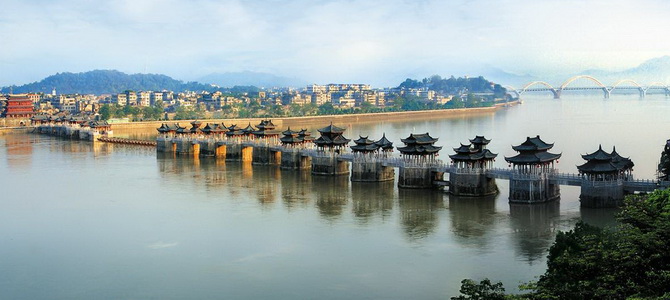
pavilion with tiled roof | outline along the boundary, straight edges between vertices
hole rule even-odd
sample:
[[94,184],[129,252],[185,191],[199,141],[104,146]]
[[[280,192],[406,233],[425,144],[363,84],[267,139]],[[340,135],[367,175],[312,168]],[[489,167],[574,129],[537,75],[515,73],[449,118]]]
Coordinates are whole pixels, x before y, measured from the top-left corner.
[[441,146],[434,146],[434,144],[439,139],[431,137],[428,133],[423,134],[412,134],[407,138],[400,140],[406,145],[403,147],[397,147],[398,151],[400,151],[402,155],[417,156],[433,156],[437,154],[442,148]]
[[328,126],[317,130],[321,135],[320,137],[314,140],[314,142],[320,150],[328,149],[341,148],[347,145],[351,140],[344,137],[343,134],[346,129],[335,126],[332,123]]
[[577,167],[580,174],[584,174],[587,179],[598,181],[615,180],[630,175],[634,164],[629,158],[624,158],[617,153],[614,147],[612,153],[608,153],[602,149],[600,145],[598,150],[590,154],[582,155],[582,158],[587,161],[587,162]]
[[359,136],[359,139],[354,140],[355,145],[351,146],[350,147],[354,153],[371,153],[377,151],[379,148],[379,146],[375,144],[375,141],[369,139],[368,136],[362,137],[364,136]]
[[531,167],[549,168],[549,167],[553,168],[554,161],[557,161],[561,156],[561,154],[556,154],[548,152],[548,150],[552,149],[554,145],[545,142],[538,136],[534,137],[528,137],[522,144],[512,147],[518,154],[512,157],[505,157],[505,159],[508,163],[512,164],[515,169],[522,171],[530,171],[534,172],[538,170]]

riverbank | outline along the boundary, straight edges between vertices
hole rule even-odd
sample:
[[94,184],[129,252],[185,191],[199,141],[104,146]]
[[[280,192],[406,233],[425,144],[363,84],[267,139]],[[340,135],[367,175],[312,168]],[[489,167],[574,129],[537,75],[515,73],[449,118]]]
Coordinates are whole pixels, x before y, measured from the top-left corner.
[[[484,115],[492,114],[501,109],[519,104],[519,100],[514,102],[502,103],[491,107],[435,110],[392,112],[337,115],[303,116],[305,117],[281,117],[269,118],[279,128],[284,128],[291,127],[295,128],[304,127],[309,128],[321,126],[325,126],[331,122],[335,124],[348,123],[367,123],[390,122],[400,122],[412,120],[422,120],[437,119]],[[113,124],[114,131],[153,130],[159,127],[162,123],[169,122],[180,123],[184,125],[195,120],[175,120],[173,121],[151,121],[141,122],[119,123]],[[244,127],[248,124],[257,125],[260,121],[268,118],[241,118],[237,119],[212,119],[200,120],[204,123],[223,123],[228,126],[234,124]]]
[[[331,122],[336,124],[351,123],[401,122],[415,120],[431,120],[447,118],[455,118],[493,114],[497,111],[506,107],[514,106],[520,104],[520,100],[498,104],[492,107],[449,109],[394,112],[330,115],[295,117],[282,117],[270,118],[278,128],[287,128],[287,127],[312,129],[321,126],[325,126]],[[179,123],[185,125],[195,120],[171,120],[169,121],[146,121],[140,122],[118,123],[113,124],[113,130],[118,133],[126,133],[138,131],[145,132],[152,132],[163,123]],[[248,124],[257,125],[260,121],[269,118],[240,118],[236,119],[210,119],[200,120],[204,123],[223,123],[228,126],[234,124],[244,127]],[[0,127],[0,134],[4,134],[14,132],[23,132],[32,127]]]

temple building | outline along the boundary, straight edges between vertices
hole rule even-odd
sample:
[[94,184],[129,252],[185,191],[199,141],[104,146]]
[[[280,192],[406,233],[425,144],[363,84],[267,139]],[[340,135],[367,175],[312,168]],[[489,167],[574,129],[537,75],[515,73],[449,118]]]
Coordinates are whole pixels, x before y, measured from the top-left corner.
[[350,147],[353,153],[366,154],[376,152],[379,148],[379,146],[375,144],[375,141],[368,139],[368,137],[359,136],[359,139],[355,140],[354,141],[355,145],[351,146]]
[[423,134],[412,134],[407,138],[400,140],[406,145],[403,147],[397,147],[398,151],[400,151],[403,158],[414,159],[419,158],[431,160],[435,158],[442,147],[434,146],[434,143],[439,139],[431,137],[428,133]]
[[224,125],[223,124],[213,123],[208,123],[200,130],[206,135],[219,135],[224,134],[226,130]]
[[[359,139],[353,141],[356,144],[350,147],[354,155],[352,162],[351,182],[375,182],[390,181],[394,180],[395,171],[392,166],[385,165],[385,159],[393,148],[392,143],[386,139],[385,135],[378,141],[371,140],[366,136],[359,136]],[[380,148],[382,156],[380,156]]]
[[550,183],[549,177],[554,171],[554,162],[557,162],[561,155],[548,152],[554,145],[545,142],[538,136],[532,138],[528,137],[522,144],[512,147],[518,154],[512,157],[505,157],[505,160],[512,165],[512,174],[510,178],[510,186],[509,201],[521,203],[536,203],[554,200],[560,197],[560,191],[558,183]]
[[190,123],[192,127],[188,131],[192,134],[201,134],[202,132],[202,130],[200,129],[202,122],[195,120]]
[[272,120],[263,120],[257,125],[256,126],[257,130],[253,131],[252,132],[253,135],[258,138],[276,138],[280,133],[274,129],[277,127],[270,121]]
[[315,142],[317,149],[317,155],[312,158],[311,167],[312,165],[312,174],[319,175],[328,175],[332,176],[349,174],[349,165],[347,161],[341,160],[340,161],[339,156],[343,151],[350,140],[343,136],[345,129],[335,126],[331,123],[329,126],[319,129],[320,137],[313,141]]
[[631,174],[634,164],[629,158],[625,158],[619,155],[614,147],[612,153],[607,153],[600,145],[597,151],[581,156],[587,162],[577,167],[581,176],[583,177],[581,188],[580,200],[582,206],[587,207],[599,208],[606,207],[616,207],[622,204],[624,196],[624,181],[631,178]]
[[442,147],[433,145],[439,139],[431,137],[428,133],[423,134],[412,134],[407,138],[401,140],[406,146],[397,148],[401,153],[402,163],[399,168],[399,177],[398,186],[401,188],[430,188],[434,187],[433,181],[437,180],[442,181],[443,173],[432,171],[433,164],[436,163],[436,158]]
[[243,130],[243,129],[238,126],[235,123],[227,128],[227,130],[225,134],[230,137],[234,137],[243,136],[246,134]]
[[486,170],[493,167],[493,162],[497,155],[486,149],[486,145],[491,141],[481,136],[477,136],[469,141],[473,144],[466,145],[462,144],[458,148],[454,148],[456,154],[450,155],[452,162],[452,167],[449,174],[449,192],[454,195],[463,196],[483,196],[496,194],[498,189],[494,178],[487,177]]
[[280,141],[283,146],[287,146],[290,147],[298,145],[304,142],[304,140],[299,137],[299,132],[291,130],[290,126],[289,128],[288,126],[287,130],[283,131],[282,134],[283,135],[280,139]]
[[386,138],[385,133],[384,133],[381,139],[375,142],[375,146],[376,144],[382,151],[382,153],[388,154],[392,152],[393,152],[394,146],[393,148],[393,143]]
[[18,94],[14,95],[9,95],[7,98],[6,105],[3,112],[2,111],[2,116],[9,118],[29,118],[36,114],[35,113],[33,104],[33,100],[30,94]]
[[332,123],[328,126],[317,130],[321,136],[314,141],[318,149],[322,151],[327,150],[333,150],[338,151],[345,147],[351,140],[344,137],[343,134],[346,129],[335,126]]

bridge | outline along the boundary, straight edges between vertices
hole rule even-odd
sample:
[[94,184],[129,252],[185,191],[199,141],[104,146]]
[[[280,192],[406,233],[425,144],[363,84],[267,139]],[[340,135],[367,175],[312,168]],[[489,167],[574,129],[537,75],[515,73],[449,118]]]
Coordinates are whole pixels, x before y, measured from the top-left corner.
[[[605,84],[593,76],[587,75],[578,75],[568,79],[559,86],[555,87],[544,81],[535,81],[528,83],[519,89],[509,86],[505,86],[509,94],[513,94],[518,98],[523,94],[529,92],[551,92],[555,99],[560,99],[563,91],[602,91],[605,98],[609,98],[612,92],[617,91],[634,91],[638,92],[641,98],[645,97],[648,93],[652,92],[662,93],[667,96],[670,96],[670,86],[661,82],[652,82],[646,85],[643,85],[631,79],[626,79],[620,80],[610,85]],[[591,82],[594,86],[578,87],[573,85],[574,82],[583,79]]]

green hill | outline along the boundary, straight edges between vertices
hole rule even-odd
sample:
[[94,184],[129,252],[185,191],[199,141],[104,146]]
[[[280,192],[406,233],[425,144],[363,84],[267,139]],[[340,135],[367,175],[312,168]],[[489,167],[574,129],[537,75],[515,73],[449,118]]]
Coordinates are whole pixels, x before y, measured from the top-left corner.
[[[128,74],[114,70],[96,70],[80,73],[73,73],[65,72],[52,75],[40,81],[18,86],[11,86],[12,93],[17,93],[40,92],[49,93],[55,88],[58,93],[67,94],[104,94],[119,93],[126,90],[147,91],[155,91],[168,90],[178,92],[188,90],[193,91],[214,90],[214,87],[195,82],[185,82],[177,80],[165,75],[157,74]],[[3,87],[0,91],[3,93],[10,93],[10,87]]]

